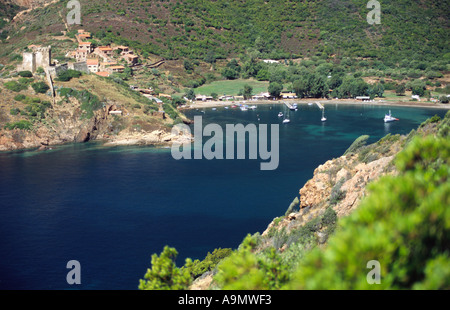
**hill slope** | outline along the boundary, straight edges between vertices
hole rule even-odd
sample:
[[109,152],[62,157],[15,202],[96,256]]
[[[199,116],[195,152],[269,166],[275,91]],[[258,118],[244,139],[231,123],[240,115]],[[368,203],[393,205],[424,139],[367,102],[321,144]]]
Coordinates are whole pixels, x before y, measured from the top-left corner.
[[[80,0],[82,11],[82,26],[106,41],[112,40],[121,42],[168,59],[188,57],[203,59],[211,52],[218,57],[227,57],[238,54],[252,48],[262,53],[264,57],[283,58],[320,54],[362,57],[374,57],[399,61],[405,57],[433,58],[441,56],[448,52],[449,43],[448,20],[448,1],[424,0],[411,2],[407,0],[381,1],[381,25],[368,25],[366,18],[369,11],[366,0],[341,0],[304,1],[282,0],[272,1],[256,0],[236,1],[168,0],[164,1],[126,0],[109,1],[105,0]],[[66,30],[63,20],[68,11],[65,6],[68,1],[61,1],[47,7],[34,10],[21,20],[6,27],[14,41],[26,36]]]

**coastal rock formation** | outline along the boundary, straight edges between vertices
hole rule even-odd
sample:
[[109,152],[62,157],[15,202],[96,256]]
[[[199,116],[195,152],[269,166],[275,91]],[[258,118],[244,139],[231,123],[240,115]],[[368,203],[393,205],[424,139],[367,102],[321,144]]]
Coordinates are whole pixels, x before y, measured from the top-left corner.
[[108,140],[104,145],[107,146],[114,146],[137,145],[162,145],[164,144],[169,145],[175,142],[182,144],[188,142],[192,142],[192,137],[184,135],[175,135],[166,131],[162,130],[157,130],[150,132],[129,132],[131,131],[122,132],[116,136]]
[[[80,103],[76,99],[71,98],[70,102],[60,105],[56,104],[49,110],[44,122],[34,124],[32,130],[17,129],[7,130],[0,127],[0,151],[11,151],[23,149],[31,149],[35,148],[41,150],[51,146],[67,143],[81,143],[96,140],[104,141],[106,145],[110,146],[127,145],[156,145],[169,144],[175,141],[188,141],[192,137],[178,136],[172,135],[169,128],[162,125],[140,121],[138,125],[140,129],[136,130],[137,124],[133,121],[132,117],[127,117],[115,115],[111,115],[109,111],[114,111],[118,108],[113,104],[96,111],[91,118],[82,118],[83,112],[80,107]],[[3,123],[9,122],[15,119],[0,109],[0,115]],[[124,114],[128,114],[127,110],[123,108]]]
[[334,204],[333,208],[339,217],[348,215],[353,209],[357,207],[359,201],[364,195],[368,183],[377,179],[384,174],[387,167],[391,162],[394,156],[383,157],[379,159],[366,164],[358,162],[357,155],[347,155],[339,158],[331,160],[320,166],[315,170],[313,178],[307,182],[299,192],[300,196],[300,209],[307,208],[307,207],[312,209],[329,204]]
[[[389,136],[378,142],[351,153],[326,162],[315,169],[313,177],[300,189],[299,210],[273,220],[261,236],[273,235],[273,231],[283,231],[288,234],[316,218],[322,216],[329,207],[334,210],[338,218],[347,216],[357,208],[361,200],[367,193],[367,185],[372,182],[387,174],[395,174],[396,172],[393,162],[394,157],[400,150],[405,137]],[[320,230],[315,234],[320,239]]]

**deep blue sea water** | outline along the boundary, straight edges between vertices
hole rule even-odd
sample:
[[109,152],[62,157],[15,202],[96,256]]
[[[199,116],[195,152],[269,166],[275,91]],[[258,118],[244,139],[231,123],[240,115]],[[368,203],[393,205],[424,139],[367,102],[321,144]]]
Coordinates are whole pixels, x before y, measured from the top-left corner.
[[[321,112],[316,106],[301,105],[298,111],[289,113],[291,123],[283,125],[277,115],[279,111],[289,112],[277,105],[264,105],[253,111],[241,111],[237,109],[205,109],[205,114],[195,110],[188,112],[188,116],[203,115],[203,123],[217,123],[225,128],[225,124],[249,123],[262,124],[280,124],[280,160],[278,169],[271,171],[260,171],[260,160],[173,160],[169,149],[148,147],[103,147],[97,143],[63,145],[46,152],[26,151],[0,154],[0,289],[136,289],[150,264],[151,254],[160,253],[165,245],[175,247],[179,253],[177,264],[182,265],[186,257],[202,259],[208,252],[219,247],[236,248],[246,235],[264,231],[273,218],[284,214],[290,203],[307,180],[311,178],[316,167],[328,160],[340,156],[358,136],[368,134],[372,143],[388,133],[407,134],[425,120],[436,114],[443,117],[447,110],[366,105],[339,106],[326,104],[327,123],[320,122]],[[66,263],[71,260],[78,260],[81,265],[81,285],[71,285],[66,282]],[[385,125],[382,119],[389,108],[400,121]]]

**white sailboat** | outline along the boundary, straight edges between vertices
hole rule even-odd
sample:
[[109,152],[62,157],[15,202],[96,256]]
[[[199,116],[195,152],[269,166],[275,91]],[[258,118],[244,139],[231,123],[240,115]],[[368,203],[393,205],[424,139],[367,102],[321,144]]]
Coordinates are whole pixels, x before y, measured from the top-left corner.
[[322,110],[322,116],[321,121],[324,122],[328,119],[324,116],[324,107]]
[[279,112],[278,115],[278,117],[283,117],[283,113],[281,112]]
[[[286,118],[286,114],[283,120],[283,124],[291,123],[290,122],[290,120],[287,116]],[[288,112],[289,114],[289,111]]]
[[385,123],[389,122],[398,121],[399,119],[392,117],[391,112],[389,109],[389,114],[385,114],[384,121]]

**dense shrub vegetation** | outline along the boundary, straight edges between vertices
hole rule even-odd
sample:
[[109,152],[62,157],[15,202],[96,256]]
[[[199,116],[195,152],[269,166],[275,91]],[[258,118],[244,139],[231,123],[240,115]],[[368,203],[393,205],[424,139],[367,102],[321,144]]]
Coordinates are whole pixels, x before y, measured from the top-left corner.
[[218,59],[242,53],[251,48],[261,53],[262,58],[285,59],[316,55],[325,56],[378,58],[383,61],[398,62],[406,58],[416,57],[431,60],[441,56],[448,52],[448,33],[446,29],[446,2],[432,0],[421,3],[406,0],[382,1],[381,25],[369,25],[365,19],[369,11],[366,0],[349,0],[337,1],[333,0],[300,2],[287,0],[273,1],[256,0],[238,1],[219,0],[215,1],[192,0],[159,2],[147,1],[119,1],[113,6],[99,0],[83,3],[83,15],[90,19],[100,13],[117,15],[122,18],[132,18],[140,30],[139,34],[118,25],[112,25],[104,28],[95,33],[101,44],[106,44],[112,41],[141,49],[148,54],[157,54],[168,59],[179,58],[194,58],[204,60],[212,64]]
[[69,81],[73,78],[79,78],[82,74],[81,72],[69,69],[59,74],[57,80],[60,81]]
[[[287,234],[282,230],[270,229],[269,234],[274,244],[268,247],[259,234],[248,235],[237,249],[219,262],[215,269],[215,288],[224,289],[415,289],[450,289],[450,251],[448,247],[450,234],[450,200],[450,143],[448,136],[450,129],[450,111],[444,119],[433,118],[423,124],[427,131],[412,131],[405,141],[405,148],[396,156],[395,163],[398,174],[386,176],[369,185],[369,194],[361,203],[357,210],[338,222],[333,208],[328,208],[324,214],[309,221],[298,229]],[[164,268],[156,255],[152,258],[152,269],[148,271],[145,277],[147,281],[141,280],[140,289],[176,288],[186,288],[193,278],[188,271],[192,269],[192,261],[188,258],[184,267],[177,269],[167,247],[161,255],[165,262]],[[371,270],[367,262],[378,261],[380,268],[380,280],[378,284],[368,281]],[[356,153],[369,146],[365,146],[368,137],[362,136],[349,148],[348,153]],[[330,236],[325,247],[318,247],[317,235],[319,231]],[[372,147],[379,147],[399,139],[398,135],[392,136],[388,135]],[[280,243],[288,246],[282,251],[278,251]],[[429,133],[430,127],[434,133]]]
[[102,108],[103,104],[97,96],[86,90],[79,91],[71,88],[61,88],[59,91],[59,95],[66,98],[67,101],[69,97],[74,97],[81,102],[81,109],[83,112],[82,118],[90,119],[94,116],[94,112]]

